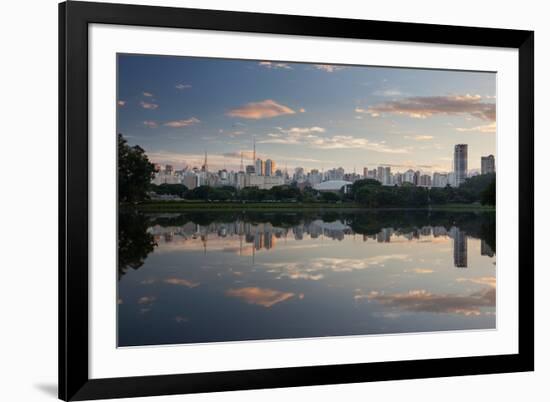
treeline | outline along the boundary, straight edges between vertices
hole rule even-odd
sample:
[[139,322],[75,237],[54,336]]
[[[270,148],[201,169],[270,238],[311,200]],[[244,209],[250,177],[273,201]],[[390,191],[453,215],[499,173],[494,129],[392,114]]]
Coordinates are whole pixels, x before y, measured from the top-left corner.
[[232,186],[223,186],[219,187],[201,186],[190,190],[184,184],[165,184],[157,185],[151,184],[150,191],[158,195],[171,195],[180,197],[189,200],[216,201],[236,201],[259,202],[275,201],[286,202],[335,202],[343,200],[340,194],[334,193],[321,193],[309,187],[305,188],[302,192],[296,185],[286,185],[276,186],[268,190],[251,187],[247,187],[242,189],[238,189]]
[[151,184],[150,191],[159,195],[172,195],[188,200],[211,201],[270,202],[268,201],[289,202],[322,203],[354,202],[369,208],[402,207],[424,207],[430,205],[457,203],[468,204],[478,202],[484,205],[495,205],[495,194],[496,178],[494,174],[487,174],[470,178],[458,188],[448,186],[444,188],[431,188],[419,187],[406,183],[401,186],[382,186],[378,181],[370,179],[358,180],[346,189],[339,192],[319,192],[310,187],[300,190],[295,184],[278,186],[268,190],[264,190],[253,187],[247,187],[240,190],[232,186],[213,187],[207,186],[197,187],[191,190],[182,184],[165,184],[157,185]]
[[401,186],[383,186],[376,180],[368,179],[356,181],[351,187],[350,191],[343,196],[347,199],[352,200],[371,208],[408,206],[413,207],[418,207],[441,204],[458,203],[468,204],[478,202],[484,205],[495,205],[496,199],[496,174],[485,174],[469,178],[458,188],[447,186],[443,188],[431,188],[419,187],[406,183]]

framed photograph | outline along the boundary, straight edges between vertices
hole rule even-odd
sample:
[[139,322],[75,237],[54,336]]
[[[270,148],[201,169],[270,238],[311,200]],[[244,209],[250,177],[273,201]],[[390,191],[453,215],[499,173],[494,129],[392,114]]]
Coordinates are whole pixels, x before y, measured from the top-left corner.
[[534,370],[534,254],[533,247],[534,143],[534,32],[527,31],[81,2],[71,1],[59,5],[60,248],[59,257],[59,397],[65,401],[526,371]]

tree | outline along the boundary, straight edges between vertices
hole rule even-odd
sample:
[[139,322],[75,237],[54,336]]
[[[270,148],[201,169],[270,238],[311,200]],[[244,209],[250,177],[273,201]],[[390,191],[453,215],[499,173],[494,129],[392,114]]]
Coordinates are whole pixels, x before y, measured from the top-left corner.
[[496,178],[493,178],[493,179],[489,185],[482,191],[481,196],[481,203],[484,205],[496,205]]
[[329,203],[340,201],[341,199],[339,194],[332,192],[322,192],[321,195],[321,199],[325,202],[331,202]]
[[151,191],[155,192],[156,194],[163,195],[174,195],[183,198],[188,190],[186,186],[182,184],[172,184],[164,183],[157,186],[153,184],[150,186]]
[[147,193],[151,181],[154,177],[155,170],[154,165],[150,162],[143,149],[137,145],[132,147],[128,145],[122,134],[118,133],[118,187],[119,203],[135,203],[148,198]]

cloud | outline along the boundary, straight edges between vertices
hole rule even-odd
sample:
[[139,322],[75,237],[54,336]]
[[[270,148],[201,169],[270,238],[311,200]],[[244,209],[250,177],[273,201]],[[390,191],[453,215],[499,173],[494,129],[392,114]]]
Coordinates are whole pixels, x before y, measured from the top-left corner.
[[242,156],[245,161],[248,160],[252,159],[253,155],[253,150],[241,150],[243,151],[239,151],[227,152],[222,154],[224,157],[231,158],[236,160],[241,158],[241,154],[242,152]]
[[148,97],[153,97],[154,95],[152,93],[148,92],[143,92],[143,96]]
[[305,108],[300,108],[298,111],[301,113],[305,113],[306,112]]
[[316,69],[330,73],[334,72],[339,71],[345,68],[346,67],[341,66],[325,64],[315,64],[314,66]]
[[271,289],[255,287],[244,287],[246,288],[230,289],[225,292],[227,296],[239,298],[249,304],[256,304],[268,308],[276,304],[284,301],[293,297],[295,293],[283,292]]
[[260,119],[277,117],[282,115],[295,114],[296,112],[287,106],[280,104],[273,100],[267,98],[267,100],[256,102],[252,102],[231,110],[226,114],[229,116],[255,120]]
[[368,114],[369,115],[372,117],[376,117],[375,118],[380,116],[380,113],[375,112],[371,110],[362,108],[360,107],[356,107],[355,110],[356,113]]
[[168,278],[163,280],[163,282],[169,284],[187,287],[188,288],[192,288],[196,287],[200,285],[200,283],[196,282],[195,282],[181,278]]
[[404,94],[402,92],[396,89],[387,89],[383,90],[378,90],[373,92],[373,95],[387,97],[396,97],[401,96]]
[[408,139],[416,141],[428,141],[433,139],[434,137],[430,135],[417,135],[413,136],[405,136],[402,138],[407,139]]
[[456,128],[457,131],[462,132],[470,132],[491,133],[495,133],[496,131],[496,122],[495,122],[484,125],[481,125],[473,127],[467,128]]
[[117,103],[118,106],[121,107],[125,106],[126,105],[126,101],[124,100],[118,100]]
[[175,88],[179,90],[181,90],[188,89],[192,87],[192,85],[188,84],[180,84],[182,83],[175,85]]
[[313,127],[295,127],[288,129],[278,128],[279,132],[267,134],[268,138],[258,141],[258,143],[280,144],[291,145],[299,145],[308,146],[312,148],[329,150],[336,149],[361,149],[384,153],[399,154],[405,154],[410,152],[405,148],[392,148],[386,145],[382,142],[372,142],[367,139],[344,135],[324,136],[318,135],[325,132],[325,128],[315,126]]
[[292,69],[292,67],[286,63],[271,62],[267,61],[261,61],[263,62],[259,62],[258,65],[270,69]]
[[200,120],[194,117],[190,117],[192,118],[187,119],[171,121],[164,123],[164,126],[167,126],[173,128],[181,128],[200,123]]
[[149,128],[156,128],[158,127],[158,123],[154,121],[150,120],[147,120],[143,122],[144,125]]
[[483,101],[483,97],[479,95],[467,95],[444,96],[412,97],[382,103],[372,106],[367,109],[361,109],[361,111],[373,115],[379,115],[385,113],[406,115],[413,118],[419,118],[424,119],[436,115],[459,115],[464,114],[481,120],[490,121],[495,121],[496,115],[495,103],[488,103]]
[[481,308],[495,308],[496,292],[494,288],[487,288],[480,291],[465,295],[449,294],[434,294],[424,290],[413,290],[405,293],[387,294],[376,292],[370,292],[366,297],[369,301],[373,301],[390,307],[399,310],[411,312],[422,312],[435,313],[454,314],[470,316],[471,315],[476,316],[481,315]]
[[158,108],[159,106],[158,104],[141,101],[140,104],[142,108],[150,110],[154,110]]

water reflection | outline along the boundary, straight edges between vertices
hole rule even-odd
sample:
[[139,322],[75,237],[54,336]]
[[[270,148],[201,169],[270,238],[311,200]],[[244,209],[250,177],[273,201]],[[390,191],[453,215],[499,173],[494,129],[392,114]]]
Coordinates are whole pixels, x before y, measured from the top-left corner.
[[[489,328],[495,327],[495,213],[457,213],[420,211],[304,212],[240,212],[197,212],[180,214],[130,215],[119,221],[123,247],[119,252],[119,346],[321,336]],[[123,222],[130,223],[131,230],[121,226]],[[122,277],[129,267],[136,269]]]

